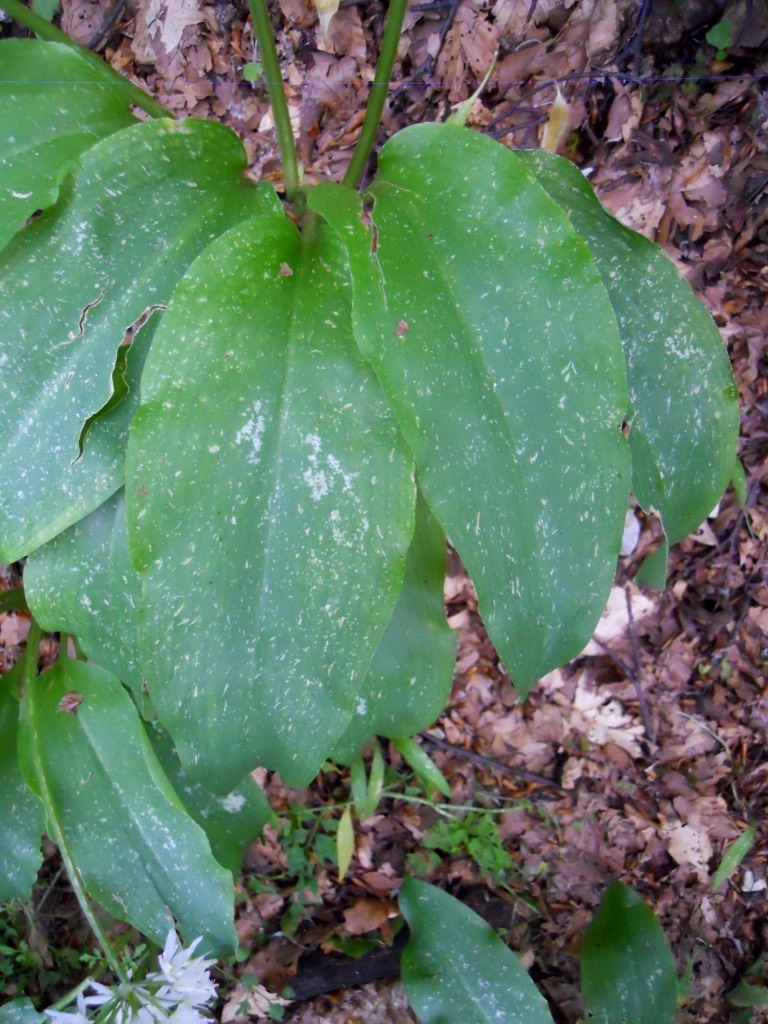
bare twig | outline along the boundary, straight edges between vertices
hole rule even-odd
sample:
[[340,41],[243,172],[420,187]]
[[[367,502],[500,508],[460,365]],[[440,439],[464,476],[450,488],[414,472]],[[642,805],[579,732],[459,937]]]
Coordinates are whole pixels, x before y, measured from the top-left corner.
[[95,50],[107,35],[115,24],[126,5],[127,0],[116,0],[109,12],[107,17],[103,24],[93,37],[86,43],[88,50]]
[[642,46],[646,24],[650,12],[652,0],[641,0],[640,8],[632,30],[633,35],[630,42],[625,46],[614,56],[613,61],[617,66],[631,58],[632,64],[635,72],[639,72]]
[[426,732],[422,732],[420,738],[440,749],[452,753],[481,766],[515,776],[532,783],[542,785],[564,791],[563,787],[556,781],[535,773],[503,763],[467,749],[453,745]]
[[508,128],[489,133],[490,137],[496,139],[500,139],[515,132],[540,125],[548,120],[548,114],[545,113],[528,121],[513,125]]

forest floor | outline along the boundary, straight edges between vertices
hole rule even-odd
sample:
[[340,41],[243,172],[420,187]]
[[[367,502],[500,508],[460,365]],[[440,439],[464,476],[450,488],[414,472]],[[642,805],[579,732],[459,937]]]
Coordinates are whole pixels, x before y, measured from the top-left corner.
[[[546,130],[589,176],[604,204],[621,220],[663,245],[709,307],[729,348],[740,393],[742,420],[740,455],[747,473],[746,511],[731,489],[696,534],[673,549],[667,590],[647,591],[631,582],[640,561],[660,540],[655,518],[633,509],[611,603],[595,639],[579,659],[546,677],[521,705],[481,626],[473,588],[456,561],[450,563],[445,603],[460,646],[450,706],[422,741],[452,785],[452,804],[468,809],[446,819],[430,804],[391,799],[357,829],[355,859],[342,883],[334,865],[334,806],[350,785],[343,771],[326,771],[307,792],[288,792],[277,777],[259,776],[281,818],[282,846],[273,830],[249,852],[239,888],[237,931],[249,955],[223,978],[222,1019],[242,1019],[241,1004],[252,998],[252,1019],[258,1019],[256,983],[295,992],[284,1018],[302,1024],[412,1021],[397,980],[398,920],[394,898],[406,868],[450,890],[486,916],[521,955],[560,1024],[579,1022],[578,944],[605,888],[614,877],[635,888],[662,921],[685,983],[681,1022],[729,1022],[749,968],[759,997],[768,969],[767,895],[768,703],[768,189],[768,9],[765,4],[604,0],[440,0],[414,5],[408,12],[381,138],[408,124],[443,119],[478,87],[498,50],[498,62],[468,124],[520,149],[539,145]],[[256,57],[243,3],[224,0],[64,0],[60,24],[180,114],[224,120],[244,139],[255,174],[282,186],[271,117],[264,90],[243,82],[242,66]],[[281,0],[272,11],[305,180],[341,179],[359,129],[383,27],[384,6],[344,0],[324,46],[310,0]],[[756,842],[730,879],[715,889],[711,881],[726,848],[753,822]],[[2,659],[15,660],[25,636],[23,615],[0,616]],[[385,748],[391,778],[408,776],[398,752]],[[40,927],[60,942],[68,926],[50,915]]]

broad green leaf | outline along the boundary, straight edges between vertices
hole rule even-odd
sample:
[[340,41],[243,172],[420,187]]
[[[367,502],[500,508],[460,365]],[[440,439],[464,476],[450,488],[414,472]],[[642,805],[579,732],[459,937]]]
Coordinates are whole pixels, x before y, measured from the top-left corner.
[[502,941],[490,926],[461,902],[428,883],[406,878],[400,893],[399,904],[412,934],[402,957],[402,976],[407,998],[422,1024],[534,1024],[553,1024],[547,1005],[516,956]]
[[[0,556],[10,562],[36,548],[101,505],[123,482],[124,423],[116,438],[98,419],[86,436],[80,458],[80,441],[85,423],[109,403],[113,392],[113,371],[126,331],[152,311],[163,308],[183,271],[213,237],[256,212],[280,208],[272,189],[253,185],[243,176],[247,157],[233,132],[213,122],[156,120],[126,128],[88,150],[62,186],[59,202],[17,235],[0,254],[0,397],[7,420],[16,426],[4,433],[0,447]],[[120,418],[123,401],[106,418]]]
[[753,823],[727,848],[712,880],[711,887],[713,891],[731,877],[749,852],[754,842],[757,827]]
[[137,615],[140,598],[140,582],[130,563],[125,515],[125,498],[122,488],[94,512],[35,552],[27,559],[24,574],[26,592],[33,615],[45,630],[53,632],[63,631],[76,635],[88,657],[130,685],[138,697],[141,693],[142,677],[138,654]]
[[236,877],[240,874],[244,854],[273,816],[271,806],[256,782],[248,775],[229,793],[223,796],[214,794],[203,786],[192,784],[182,766],[170,736],[158,723],[148,723],[146,729],[159,760],[175,791],[192,817],[206,831],[214,857]]
[[42,862],[41,841],[45,820],[43,805],[35,794],[30,790],[19,769],[17,746],[19,711],[18,688],[23,668],[22,660],[0,680],[0,902],[12,898],[28,899]]
[[0,156],[0,250],[33,213],[54,204],[63,177],[80,155],[101,139],[120,129],[135,124],[128,95],[106,73],[102,74],[71,48],[63,44],[30,39],[10,39],[0,42],[0,138],[4,144]]
[[698,527],[722,495],[733,474],[739,423],[737,392],[726,350],[713,319],[661,248],[620,223],[601,206],[587,180],[573,164],[548,152],[532,151],[517,154],[536,174],[539,182],[562,207],[590,248],[617,316],[626,359],[630,404],[627,418],[633,462],[633,491],[643,508],[658,510],[671,545]]
[[584,1006],[589,1019],[598,1024],[672,1024],[676,1016],[677,980],[674,961],[663,930],[649,907],[630,889],[615,881],[606,891],[585,935],[581,956],[581,981]]
[[279,771],[291,785],[306,784],[317,771],[351,718],[354,702],[402,584],[405,557],[413,528],[414,486],[409,454],[371,372],[361,359],[350,336],[350,292],[342,249],[332,232],[323,231],[307,245],[283,214],[253,218],[210,246],[185,275],[158,330],[142,381],[142,405],[132,427],[128,453],[128,517],[132,559],[144,582],[140,642],[150,695],[192,779],[225,793],[258,763]]
[[21,998],[12,1001],[0,1008],[0,1024],[46,1024],[51,1020],[35,1010],[34,1005],[29,998]]
[[114,915],[125,919],[162,946],[175,917],[187,942],[201,935],[206,951],[220,954],[231,951],[237,943],[231,915],[234,897],[232,876],[214,860],[205,833],[187,814],[167,779],[150,744],[130,696],[115,677],[95,665],[62,659],[35,681],[34,716],[30,707],[22,721],[23,768],[29,781],[41,786],[32,766],[39,757],[51,803],[47,813],[57,819],[89,893]]
[[446,549],[445,536],[420,494],[416,506],[415,532],[407,556],[404,582],[391,620],[377,648],[368,674],[355,702],[355,714],[345,733],[335,747],[333,759],[345,764],[375,735],[393,738],[416,733],[432,724],[444,709],[450,692],[455,662],[456,633],[448,627],[444,605],[444,588]]
[[374,369],[413,452],[422,493],[465,564],[475,584],[485,625],[519,692],[525,694],[539,676],[581,651],[603,610],[614,574],[630,486],[629,450],[620,430],[627,403],[622,353],[615,318],[589,251],[566,218],[513,153],[492,140],[453,125],[420,125],[401,132],[386,144],[379,159],[379,176],[372,188],[374,236],[363,224],[358,197],[339,186],[323,185],[310,194],[310,204],[342,231],[349,250],[354,283],[354,322],[357,342]]

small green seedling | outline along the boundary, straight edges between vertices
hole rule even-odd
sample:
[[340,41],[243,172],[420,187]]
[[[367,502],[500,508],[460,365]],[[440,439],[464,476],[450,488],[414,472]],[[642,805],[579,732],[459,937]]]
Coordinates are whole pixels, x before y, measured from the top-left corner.
[[715,56],[718,61],[725,61],[734,42],[736,31],[736,26],[732,18],[726,16],[708,31],[705,36],[706,41],[717,50]]

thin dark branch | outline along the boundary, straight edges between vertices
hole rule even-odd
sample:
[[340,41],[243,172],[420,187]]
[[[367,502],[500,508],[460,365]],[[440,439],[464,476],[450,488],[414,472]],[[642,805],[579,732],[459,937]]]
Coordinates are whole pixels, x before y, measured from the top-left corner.
[[453,745],[426,732],[419,735],[428,743],[442,750],[452,753],[481,766],[515,776],[529,782],[553,788],[565,792],[564,788],[554,780],[530,771],[506,764],[464,748]]
[[612,62],[618,66],[631,60],[635,71],[639,70],[638,64],[641,54],[643,38],[652,0],[641,0],[640,8],[630,33],[630,41],[619,51],[614,56]]
[[495,132],[489,133],[491,138],[498,139],[505,137],[505,136],[521,130],[539,125],[547,121],[548,115],[543,113],[542,115],[529,121],[523,122]]
[[88,50],[94,50],[104,39],[111,30],[120,16],[126,4],[127,0],[116,0],[111,9],[104,23],[94,36],[86,43]]

